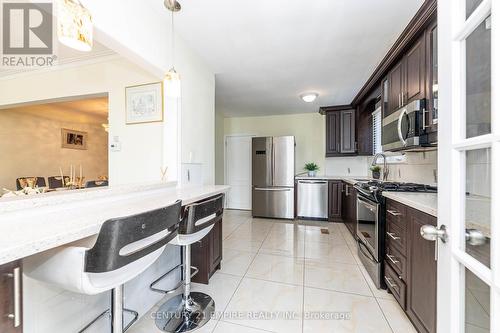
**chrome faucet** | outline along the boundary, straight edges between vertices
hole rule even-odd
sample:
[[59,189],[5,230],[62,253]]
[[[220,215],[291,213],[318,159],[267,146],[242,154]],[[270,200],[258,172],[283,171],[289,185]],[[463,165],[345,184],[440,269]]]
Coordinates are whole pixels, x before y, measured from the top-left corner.
[[382,153],[378,153],[374,155],[372,162],[372,166],[375,166],[379,157],[383,157],[383,181],[386,181],[389,173],[388,165],[387,164],[386,155]]

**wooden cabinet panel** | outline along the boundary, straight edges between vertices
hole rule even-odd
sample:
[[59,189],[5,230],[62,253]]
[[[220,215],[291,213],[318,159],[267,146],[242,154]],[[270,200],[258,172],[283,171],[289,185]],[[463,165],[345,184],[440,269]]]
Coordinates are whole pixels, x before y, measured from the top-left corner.
[[342,218],[342,181],[330,181],[329,184],[328,199],[329,197],[329,219],[333,221],[340,221]]
[[340,154],[340,122],[341,118],[340,113],[335,111],[336,112],[328,112],[326,115],[326,156]]
[[[0,332],[5,333],[22,333],[22,318],[19,318],[20,324],[18,327],[14,327],[14,322],[13,318],[8,318],[15,313],[14,309],[17,301],[19,311],[18,315],[22,317],[22,283],[21,262],[17,261],[0,266]],[[19,296],[17,300],[15,300],[15,294],[14,271],[17,267],[18,270]]]
[[403,84],[404,80],[403,65],[403,61],[401,61],[390,71],[388,75],[389,87],[389,94],[388,100],[387,107],[384,111],[384,117],[385,117],[393,113],[401,107],[402,103],[402,94],[404,86]]
[[406,90],[404,93],[403,103],[406,104],[414,100],[425,98],[425,41],[423,37],[421,37],[407,54],[405,63],[406,65]]
[[341,216],[342,220],[350,232],[355,238],[356,230],[356,195],[357,197],[356,191],[352,185],[345,182],[341,184],[343,190],[341,191],[342,199],[342,209]]
[[222,260],[222,220],[215,223],[214,227],[212,229],[202,240],[191,245],[191,256],[192,266],[198,267],[199,271],[192,279],[193,282],[208,284],[210,277],[214,274],[216,270],[220,269],[220,264]]
[[436,308],[437,286],[437,264],[435,260],[435,242],[428,241],[422,238],[420,234],[420,227],[426,224],[437,225],[437,218],[408,207],[408,236],[409,240],[408,259],[409,264],[408,269],[408,288],[407,313],[419,332],[426,333],[436,332]]
[[347,110],[345,111],[341,111],[341,153],[356,153],[356,139],[355,134],[356,114],[355,110]]
[[387,284],[388,288],[403,309],[404,311],[406,308],[406,297],[407,293],[406,290],[407,287],[405,283],[386,261],[385,263],[384,276],[385,283]]

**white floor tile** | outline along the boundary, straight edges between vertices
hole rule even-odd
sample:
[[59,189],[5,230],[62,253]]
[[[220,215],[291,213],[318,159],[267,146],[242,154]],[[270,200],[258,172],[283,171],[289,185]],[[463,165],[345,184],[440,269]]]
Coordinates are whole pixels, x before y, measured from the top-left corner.
[[261,279],[271,281],[293,284],[302,285],[303,283],[304,264],[303,259],[259,253],[251,265],[246,275],[248,277]]
[[304,257],[304,238],[299,236],[295,238],[290,239],[286,237],[273,236],[275,237],[268,237],[263,243],[261,248],[259,252],[261,253],[279,255],[291,257],[302,258]]
[[220,321],[219,321],[214,331],[214,333],[236,333],[234,332],[241,333],[259,333],[268,332],[270,331],[266,331],[249,327],[247,327],[231,323]]
[[[376,298],[310,288],[305,288],[304,303],[305,316],[313,317],[304,319],[304,328],[303,332],[312,333],[322,332],[343,333],[393,333],[384,317],[375,299]],[[320,314],[328,315],[332,318],[327,320],[315,316]]]
[[326,289],[336,291],[345,292],[368,296],[373,296],[371,290],[366,282],[362,273],[357,265],[345,264],[337,263],[328,267],[318,264],[305,264],[305,286]]
[[208,285],[203,284],[193,283],[191,290],[194,291],[202,292],[212,297],[215,303],[216,312],[221,313],[223,312],[241,281],[241,277],[221,273],[217,272],[211,278]]
[[417,332],[408,318],[405,313],[397,302],[393,299],[378,299],[378,302],[389,324],[394,332],[400,332],[415,333]]
[[255,253],[224,248],[223,251],[223,259],[221,263],[221,270],[218,272],[240,276],[244,276],[244,275],[254,258],[256,254]]
[[[253,279],[244,278],[226,310],[224,321],[255,328],[269,330],[275,332],[283,332],[288,333],[301,332],[302,324],[302,318],[301,314],[303,301],[302,297],[303,287],[284,284]],[[230,314],[242,314],[242,316],[233,318],[226,318]],[[272,321],[263,316],[272,316]],[[295,316],[290,319],[286,316]]]
[[334,265],[337,263],[353,264],[357,264],[350,250],[347,245],[340,245],[325,243],[315,242],[305,242],[305,255],[306,259],[310,261],[317,262],[326,266]]
[[256,253],[260,248],[262,244],[262,241],[250,240],[252,239],[238,237],[232,234],[225,239],[223,241],[223,248],[236,250]]

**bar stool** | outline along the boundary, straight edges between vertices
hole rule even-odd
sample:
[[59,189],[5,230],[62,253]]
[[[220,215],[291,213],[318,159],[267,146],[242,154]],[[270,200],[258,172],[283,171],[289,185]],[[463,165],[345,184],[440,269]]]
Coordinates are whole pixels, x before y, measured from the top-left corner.
[[[26,259],[23,264],[25,274],[33,278],[73,292],[89,295],[94,295],[111,290],[111,308],[105,311],[78,332],[84,332],[98,320],[107,314],[111,316],[112,333],[123,333],[138,319],[138,312],[123,308],[123,285],[144,271],[158,259],[169,242],[177,236],[181,210],[180,200],[170,206],[126,217],[114,218],[104,222],[97,237],[91,237],[84,240],[54,249]],[[123,312],[133,313],[134,319],[123,327]]]
[[[156,326],[160,329],[166,332],[188,332],[201,327],[209,321],[215,310],[215,302],[210,296],[200,292],[191,292],[191,277],[197,273],[198,269],[191,266],[191,244],[199,241],[207,235],[211,230],[216,222],[222,220],[224,197],[224,193],[201,202],[192,204],[186,206],[184,216],[180,223],[177,237],[169,243],[181,246],[183,250],[183,274],[184,278],[183,283],[184,288],[183,293],[175,296],[170,299],[159,308],[156,315]],[[190,272],[194,268],[194,273]]]

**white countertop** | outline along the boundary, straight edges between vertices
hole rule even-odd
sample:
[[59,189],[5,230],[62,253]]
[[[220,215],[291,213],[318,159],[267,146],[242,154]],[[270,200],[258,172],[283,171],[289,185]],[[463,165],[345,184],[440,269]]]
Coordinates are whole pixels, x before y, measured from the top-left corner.
[[170,183],[152,185],[111,187],[104,189],[93,189],[61,194],[57,193],[44,195],[33,198],[25,198],[18,200],[0,200],[0,265],[9,262],[32,255],[36,253],[94,235],[98,233],[103,222],[110,218],[125,216],[159,208],[171,204],[180,199],[184,205],[221,193],[228,191],[229,186],[220,185],[194,186],[183,188],[177,188]]
[[437,218],[437,193],[422,193],[400,192],[389,192],[383,191],[383,196],[389,199],[396,201],[413,208],[433,216]]

